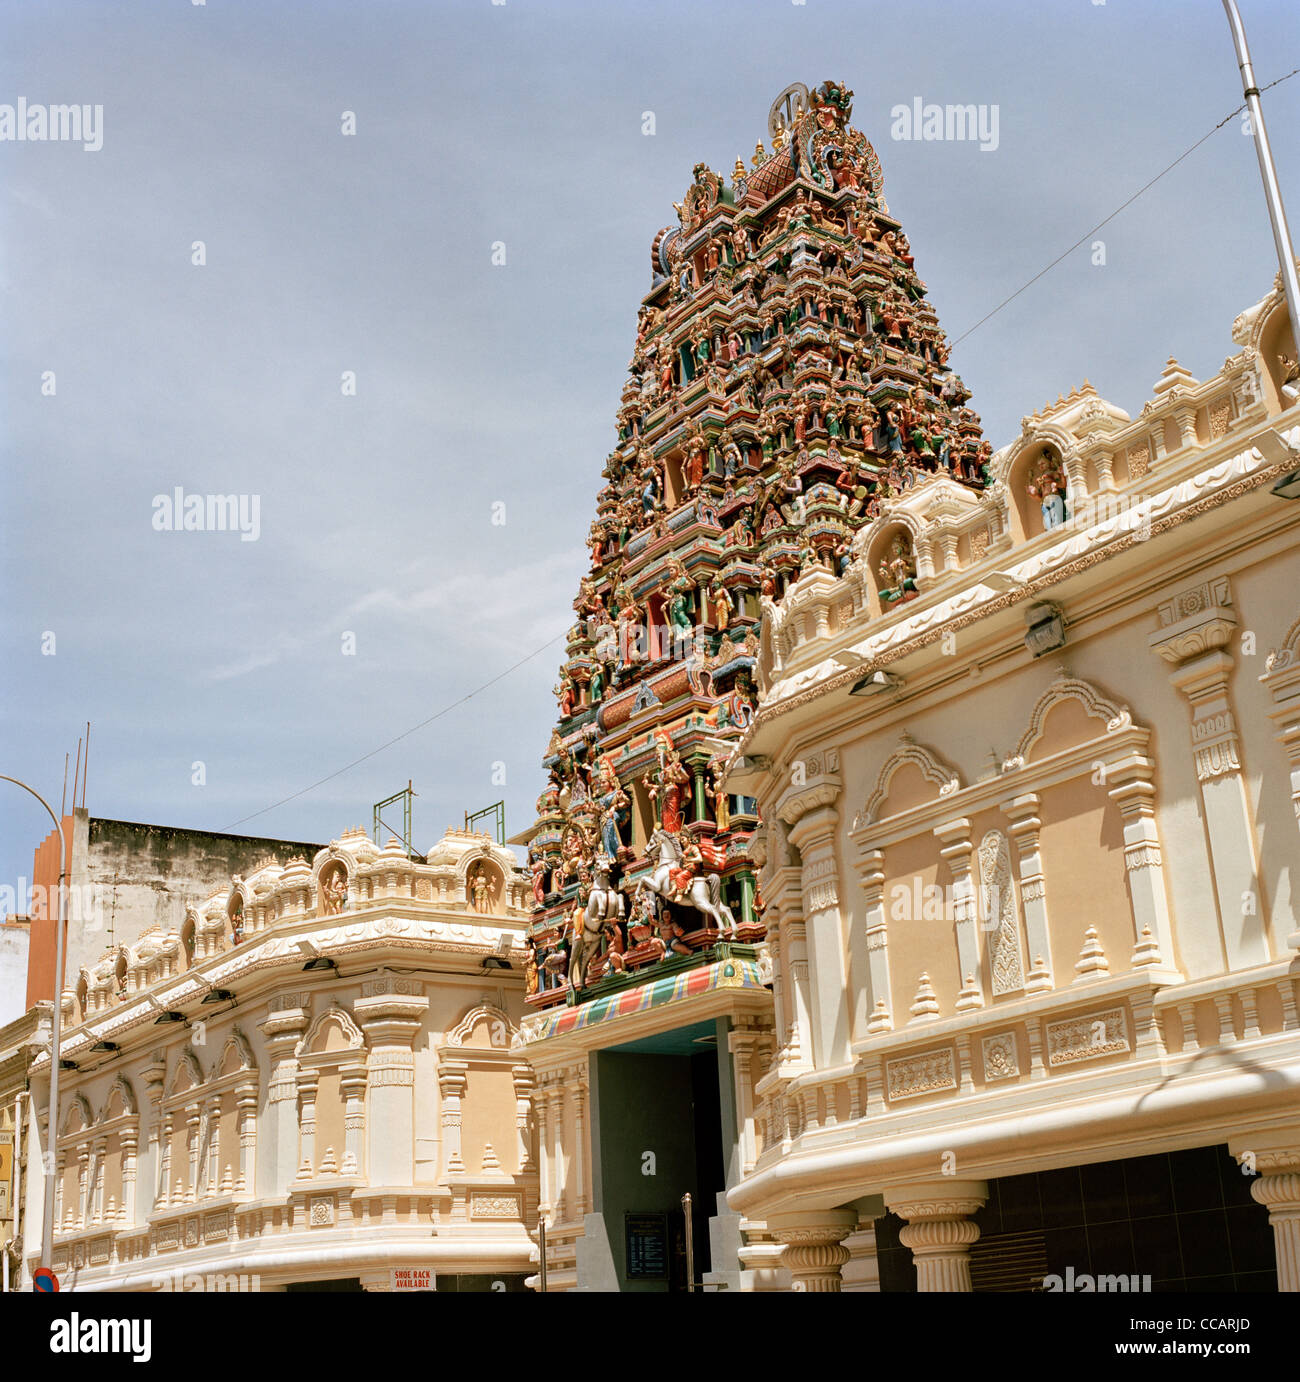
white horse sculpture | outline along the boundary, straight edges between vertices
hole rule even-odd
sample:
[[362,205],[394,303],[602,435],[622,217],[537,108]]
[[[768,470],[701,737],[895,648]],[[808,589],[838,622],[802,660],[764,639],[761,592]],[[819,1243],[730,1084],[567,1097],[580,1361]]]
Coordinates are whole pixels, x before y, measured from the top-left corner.
[[646,855],[655,865],[653,872],[639,880],[638,889],[644,888],[666,902],[689,905],[698,911],[725,935],[731,934],[736,925],[734,916],[721,898],[721,882],[717,873],[693,877],[687,894],[679,900],[672,879],[672,871],[681,868],[681,850],[677,837],[657,826],[647,843]]
[[[572,987],[578,989],[586,987],[586,973],[591,960],[598,954],[601,940],[608,928],[626,917],[626,901],[622,893],[612,887],[610,880],[612,861],[601,855],[594,865],[595,881],[591,889],[587,905],[580,921],[576,918],[569,962],[569,976]],[[611,968],[621,971],[623,967],[622,957],[616,951],[610,950]]]

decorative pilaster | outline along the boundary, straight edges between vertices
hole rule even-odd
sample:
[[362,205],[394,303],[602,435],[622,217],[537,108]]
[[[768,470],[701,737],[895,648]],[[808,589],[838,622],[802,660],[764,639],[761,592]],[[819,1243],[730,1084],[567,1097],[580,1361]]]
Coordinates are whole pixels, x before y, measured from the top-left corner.
[[[947,863],[953,876],[953,899],[959,972],[963,979],[970,976],[977,981],[982,972],[977,927],[977,913],[971,881],[971,822],[962,817],[935,828],[933,834],[942,844],[939,854]],[[963,1011],[983,1007],[984,999],[981,986],[977,983],[958,1000],[957,1007]]]
[[573,1102],[575,1127],[572,1158],[573,1174],[573,1203],[575,1216],[581,1218],[588,1209],[584,1175],[587,1156],[586,1133],[586,1111],[589,1088],[587,1066],[585,1059],[581,1064],[571,1069],[568,1084]]
[[1225,650],[1237,626],[1227,577],[1217,577],[1159,606],[1160,630],[1149,638],[1152,646],[1171,667],[1170,682],[1187,697],[1191,718],[1191,736],[1228,968],[1234,970],[1267,963],[1269,958],[1249,797],[1242,771],[1239,739],[1228,689],[1234,661]]
[[754,1083],[753,1064],[755,1056],[770,1040],[771,1033],[752,1024],[752,1019],[739,1018],[739,1024],[728,1033],[728,1045],[733,1062],[737,1125],[742,1177],[750,1173],[757,1159],[757,1150],[753,1088]]
[[365,1137],[365,1099],[367,1083],[367,1069],[364,1062],[350,1062],[340,1068],[340,1087],[344,1102],[344,1152],[341,1170],[342,1175],[360,1175],[363,1168]]
[[524,1173],[535,1170],[530,1129],[530,1118],[535,1080],[531,1067],[522,1063],[511,1067],[516,1100],[516,1150],[517,1172]]
[[310,1179],[315,1173],[316,1094],[318,1090],[319,1072],[313,1069],[299,1070],[297,1078],[299,1097],[299,1139],[297,1179]]
[[238,1175],[235,1189],[242,1194],[254,1194],[256,1189],[256,1152],[258,1095],[257,1085],[242,1085],[236,1091],[236,1102],[238,1137]]
[[547,1081],[544,1077],[535,1091],[534,1100],[538,1124],[540,1166],[539,1189],[539,1212],[550,1220],[552,1216],[553,1202],[554,1167],[551,1146],[551,1092]]
[[1040,852],[1041,819],[1038,814],[1040,800],[1036,793],[1026,793],[1002,804],[1001,810],[1009,819],[1008,834],[1014,844],[1020,883],[1020,895],[1029,950],[1030,968],[1025,984],[1026,995],[1048,991],[1054,986],[1046,890]]
[[122,1161],[122,1203],[119,1214],[119,1222],[125,1225],[135,1224],[138,1145],[138,1129],[133,1126],[123,1128],[120,1137],[120,1142]]
[[844,937],[839,907],[837,862],[835,844],[839,816],[834,804],[841,790],[837,750],[828,750],[824,756],[810,755],[793,766],[791,783],[776,804],[776,813],[787,826],[790,840],[800,852],[802,901],[807,952],[807,1026],[803,1033],[810,1044],[807,1052],[814,1066],[837,1065],[849,1058],[849,1024],[846,998],[847,982],[844,966]]
[[[410,1185],[415,1180],[415,1067],[414,1042],[423,1025],[429,1005],[420,980],[384,973],[362,984],[362,995],[354,1004],[354,1015],[364,1030],[369,1051],[367,1063],[368,1115],[366,1121],[368,1137],[365,1158],[368,1179],[372,1185]],[[440,1076],[443,1062],[439,1055]]]
[[440,1093],[444,1176],[463,1176],[465,1169],[462,1154],[462,1122],[461,1101],[467,1086],[468,1064],[462,1061],[446,1059],[439,1061],[438,1080]]
[[185,1203],[194,1203],[198,1197],[198,1183],[200,1159],[200,1127],[202,1120],[201,1107],[197,1099],[185,1107],[187,1163],[188,1180],[183,1192],[183,1198]]
[[908,1222],[900,1232],[900,1239],[912,1252],[917,1272],[918,1292],[968,1292],[972,1290],[969,1266],[969,1249],[978,1240],[980,1229],[968,1218],[986,1203],[988,1191],[986,1182],[946,1180],[901,1187],[883,1192],[886,1206]]
[[849,1210],[827,1210],[773,1215],[767,1219],[767,1228],[775,1240],[783,1245],[782,1263],[791,1274],[791,1291],[838,1292],[842,1289],[841,1269],[850,1259],[850,1251],[841,1244],[857,1228],[857,1213]]
[[857,975],[865,976],[865,985],[860,979],[855,988],[854,1031],[858,1037],[893,1028],[890,1013],[890,981],[888,957],[888,929],[884,898],[885,875],[883,851],[875,849],[864,854],[860,866],[860,878],[865,900],[863,925],[853,928],[850,935],[851,962]]
[[221,1174],[219,1165],[220,1141],[221,1096],[215,1095],[209,1098],[208,1103],[206,1136],[206,1157],[207,1161],[204,1196],[214,1196],[217,1192]]
[[268,1074],[266,1134],[260,1147],[262,1162],[257,1178],[263,1193],[283,1191],[296,1175],[299,1163],[297,1112],[297,1047],[309,1021],[310,995],[306,992],[284,992],[271,999],[267,1016],[259,1025],[266,1039]]

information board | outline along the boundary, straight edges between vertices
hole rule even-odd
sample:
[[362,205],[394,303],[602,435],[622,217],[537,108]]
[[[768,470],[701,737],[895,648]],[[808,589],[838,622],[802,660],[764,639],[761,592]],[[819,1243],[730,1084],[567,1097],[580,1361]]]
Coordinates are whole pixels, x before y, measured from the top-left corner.
[[668,1250],[667,1217],[664,1213],[629,1213],[625,1215],[626,1271],[628,1279],[649,1280],[666,1280],[668,1276]]

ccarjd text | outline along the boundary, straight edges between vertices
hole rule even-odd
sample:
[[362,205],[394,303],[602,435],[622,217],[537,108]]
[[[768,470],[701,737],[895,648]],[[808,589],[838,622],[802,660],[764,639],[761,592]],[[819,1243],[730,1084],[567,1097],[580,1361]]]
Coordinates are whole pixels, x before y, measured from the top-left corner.
[[135,1362],[147,1362],[151,1357],[151,1320],[83,1318],[74,1311],[68,1319],[56,1319],[51,1322],[50,1350],[55,1353],[131,1353]]

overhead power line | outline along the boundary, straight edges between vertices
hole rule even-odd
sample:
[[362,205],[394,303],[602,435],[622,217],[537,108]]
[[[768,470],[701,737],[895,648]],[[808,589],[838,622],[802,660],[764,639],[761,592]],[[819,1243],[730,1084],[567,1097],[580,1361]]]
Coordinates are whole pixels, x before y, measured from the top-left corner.
[[[1194,152],[1221,128],[1247,109],[1244,103],[1227,115],[1210,130],[1141,187],[1117,208],[1060,254],[1019,288],[1002,301],[961,335],[951,342],[954,347],[962,342],[1092,237]],[[1261,92],[1268,90],[1300,72],[1299,67],[1261,88]]]
[[566,634],[558,634],[501,672],[425,719],[315,782],[225,827],[227,832],[310,793],[438,720],[505,678],[564,638]]

